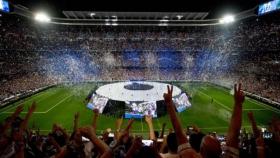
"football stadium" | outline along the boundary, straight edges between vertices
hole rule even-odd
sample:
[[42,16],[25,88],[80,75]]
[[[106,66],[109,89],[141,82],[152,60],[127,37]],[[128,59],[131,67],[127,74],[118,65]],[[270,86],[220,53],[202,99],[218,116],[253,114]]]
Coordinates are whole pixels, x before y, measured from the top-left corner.
[[150,158],[164,158],[195,157],[199,158],[242,157],[272,158],[279,157],[280,133],[280,0],[242,1],[219,1],[190,3],[186,6],[174,1],[167,5],[154,5],[143,2],[121,4],[108,2],[93,5],[61,0],[54,1],[32,0],[23,1],[17,0],[0,0],[0,76],[0,157],[7,158],[17,157],[90,158],[104,157],[109,158]]

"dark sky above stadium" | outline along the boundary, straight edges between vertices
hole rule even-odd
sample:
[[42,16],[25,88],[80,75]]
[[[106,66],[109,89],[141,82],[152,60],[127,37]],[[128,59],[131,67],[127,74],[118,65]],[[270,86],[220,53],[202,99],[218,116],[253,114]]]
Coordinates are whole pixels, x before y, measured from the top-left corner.
[[9,0],[15,4],[20,4],[29,8],[34,11],[41,10],[47,11],[50,15],[59,17],[63,17],[62,10],[89,11],[125,11],[153,12],[172,12],[205,11],[210,13],[210,17],[219,17],[221,14],[231,12],[229,13],[234,13],[239,12],[243,10],[250,9],[261,3],[265,2],[270,0],[92,0],[88,1],[82,0]]

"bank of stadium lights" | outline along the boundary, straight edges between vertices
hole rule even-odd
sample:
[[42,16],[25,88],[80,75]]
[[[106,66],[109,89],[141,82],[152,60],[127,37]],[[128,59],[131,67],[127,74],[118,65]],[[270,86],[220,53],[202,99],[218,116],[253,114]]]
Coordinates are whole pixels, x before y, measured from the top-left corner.
[[106,22],[105,25],[108,26],[118,26],[118,23],[115,22],[113,23]]
[[163,22],[168,22],[169,20],[168,19],[169,17],[168,16],[164,16],[161,20],[158,21]]
[[168,22],[170,20],[166,19],[162,19],[158,21],[162,22]]
[[235,21],[235,17],[232,15],[226,15],[220,19],[219,22],[219,23],[223,24],[227,24],[231,23]]
[[158,24],[158,26],[168,26],[168,24],[166,23],[162,23]]
[[42,12],[39,12],[35,14],[34,18],[35,20],[43,23],[47,23],[51,21],[51,19],[46,13]]

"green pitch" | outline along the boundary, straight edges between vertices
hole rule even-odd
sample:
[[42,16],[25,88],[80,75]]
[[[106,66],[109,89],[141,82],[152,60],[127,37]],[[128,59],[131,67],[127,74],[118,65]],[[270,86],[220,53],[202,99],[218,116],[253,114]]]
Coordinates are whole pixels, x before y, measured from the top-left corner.
[[[83,102],[86,97],[91,90],[99,86],[99,83],[84,83],[84,84],[61,86],[57,86],[33,95],[33,96],[21,100],[0,110],[0,122],[2,122],[5,118],[11,114],[20,103],[24,103],[24,111],[21,115],[25,115],[26,111],[33,101],[36,101],[38,105],[36,110],[30,120],[29,125],[30,128],[38,129],[42,132],[46,133],[50,131],[53,123],[58,123],[68,130],[71,131],[73,124],[73,117],[76,112],[80,112],[80,126],[86,125],[90,125],[92,120],[92,111],[86,108],[86,106]],[[185,129],[189,125],[195,124],[205,132],[215,131],[219,133],[224,133],[227,131],[233,105],[233,96],[230,94],[228,89],[207,84],[193,83],[186,82],[178,84],[185,91],[192,95],[191,104],[192,102],[192,107],[183,112],[178,114]],[[249,129],[251,128],[247,118],[247,112],[252,111],[254,112],[258,126],[266,126],[273,116],[280,116],[280,111],[265,104],[252,99],[246,98],[243,108],[243,127]],[[99,133],[108,128],[114,129],[115,121],[116,118],[104,115],[100,115],[97,126]],[[138,120],[134,122],[132,130],[135,134],[143,133],[147,133],[148,128],[144,120]],[[162,123],[167,123],[167,129],[172,127],[168,116],[164,116],[153,120],[154,128],[158,131],[161,127]],[[128,120],[124,120],[123,126],[125,126]],[[214,102],[210,103],[213,97]]]

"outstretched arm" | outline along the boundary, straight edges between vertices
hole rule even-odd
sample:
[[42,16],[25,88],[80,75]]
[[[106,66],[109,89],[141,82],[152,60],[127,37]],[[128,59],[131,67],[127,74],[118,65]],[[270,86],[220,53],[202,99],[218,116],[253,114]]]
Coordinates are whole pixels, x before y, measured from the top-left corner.
[[152,120],[152,116],[150,115],[148,116],[147,114],[145,117],[145,121],[147,122],[149,129],[149,139],[152,140],[156,140],[156,139],[153,126]]
[[261,133],[257,139],[256,138],[257,152],[257,158],[265,158],[265,145],[262,134]]
[[249,112],[248,115],[249,120],[251,124],[252,128],[255,138],[258,138],[260,136],[260,132],[257,126],[254,116],[252,112]]
[[188,143],[188,140],[185,133],[184,134],[183,129],[179,120],[176,115],[176,112],[174,104],[172,100],[173,86],[171,86],[171,89],[168,85],[167,90],[168,88],[168,92],[164,94],[164,98],[167,108],[168,113],[175,132],[177,137],[177,140],[179,145],[181,144]]
[[2,127],[3,128],[0,128],[1,133],[0,134],[0,135],[5,134],[7,130],[8,130],[11,125],[11,124],[15,119],[23,110],[23,105],[19,105],[16,109],[14,113],[12,114],[10,119],[5,122]]
[[107,144],[98,138],[95,133],[93,127],[89,126],[87,127],[85,127],[79,128],[80,133],[84,136],[90,139],[93,144],[97,147],[99,151],[102,155],[101,157],[104,158],[111,158],[112,156],[111,150],[110,149]]
[[265,158],[265,151],[264,153],[265,148],[263,147],[265,147],[263,138],[261,133],[256,124],[256,122],[254,116],[252,112],[249,112],[248,115],[248,117],[251,123],[253,132],[254,134],[255,139],[256,137],[257,153],[257,158]]
[[241,89],[241,84],[237,87],[236,83],[234,86],[234,104],[233,111],[231,119],[230,124],[227,135],[227,143],[226,141],[227,146],[235,148],[238,148],[238,144],[239,140],[238,141],[239,134],[240,128],[241,130],[242,116],[242,105],[245,99],[245,97],[243,92]]
[[115,123],[115,132],[114,136],[115,140],[118,140],[120,136],[121,133],[120,132],[123,120],[123,118],[118,118]]
[[180,156],[181,157],[195,157],[197,154],[191,147],[186,136],[180,123],[179,119],[176,115],[175,107],[173,102],[172,99],[173,86],[171,86],[171,90],[169,86],[167,87],[169,92],[164,94],[164,99],[167,106],[167,110],[176,135],[177,141],[179,146],[178,147],[178,153]]
[[94,113],[93,118],[92,126],[94,130],[95,134],[96,132],[97,125],[97,121],[99,114],[99,110],[98,109],[94,109],[93,112]]
[[159,138],[163,138],[164,136],[165,129],[166,125],[166,123],[164,123],[163,122],[162,127],[161,133]]
[[24,146],[25,148],[24,141],[23,132],[27,129],[27,125],[30,118],[32,114],[35,110],[36,106],[36,104],[34,101],[29,109],[23,121],[20,125],[19,131],[17,131],[14,133],[13,134],[13,138],[14,140],[17,144],[18,148],[16,152],[15,157],[20,158],[24,158]]
[[35,110],[37,105],[36,104],[34,101],[31,106],[32,107],[29,107],[28,111],[23,121],[20,126],[20,129],[24,131],[25,130],[26,130],[28,122],[31,116]]
[[76,131],[78,129],[79,123],[79,115],[80,117],[79,112],[77,112],[76,114],[75,112],[74,119],[74,125],[73,129],[74,127],[73,131]]
[[117,141],[117,142],[114,147],[116,147],[121,143],[123,138],[129,136],[129,132],[131,128],[134,121],[135,120],[131,119],[128,121],[128,124],[126,128],[120,133],[118,138]]

